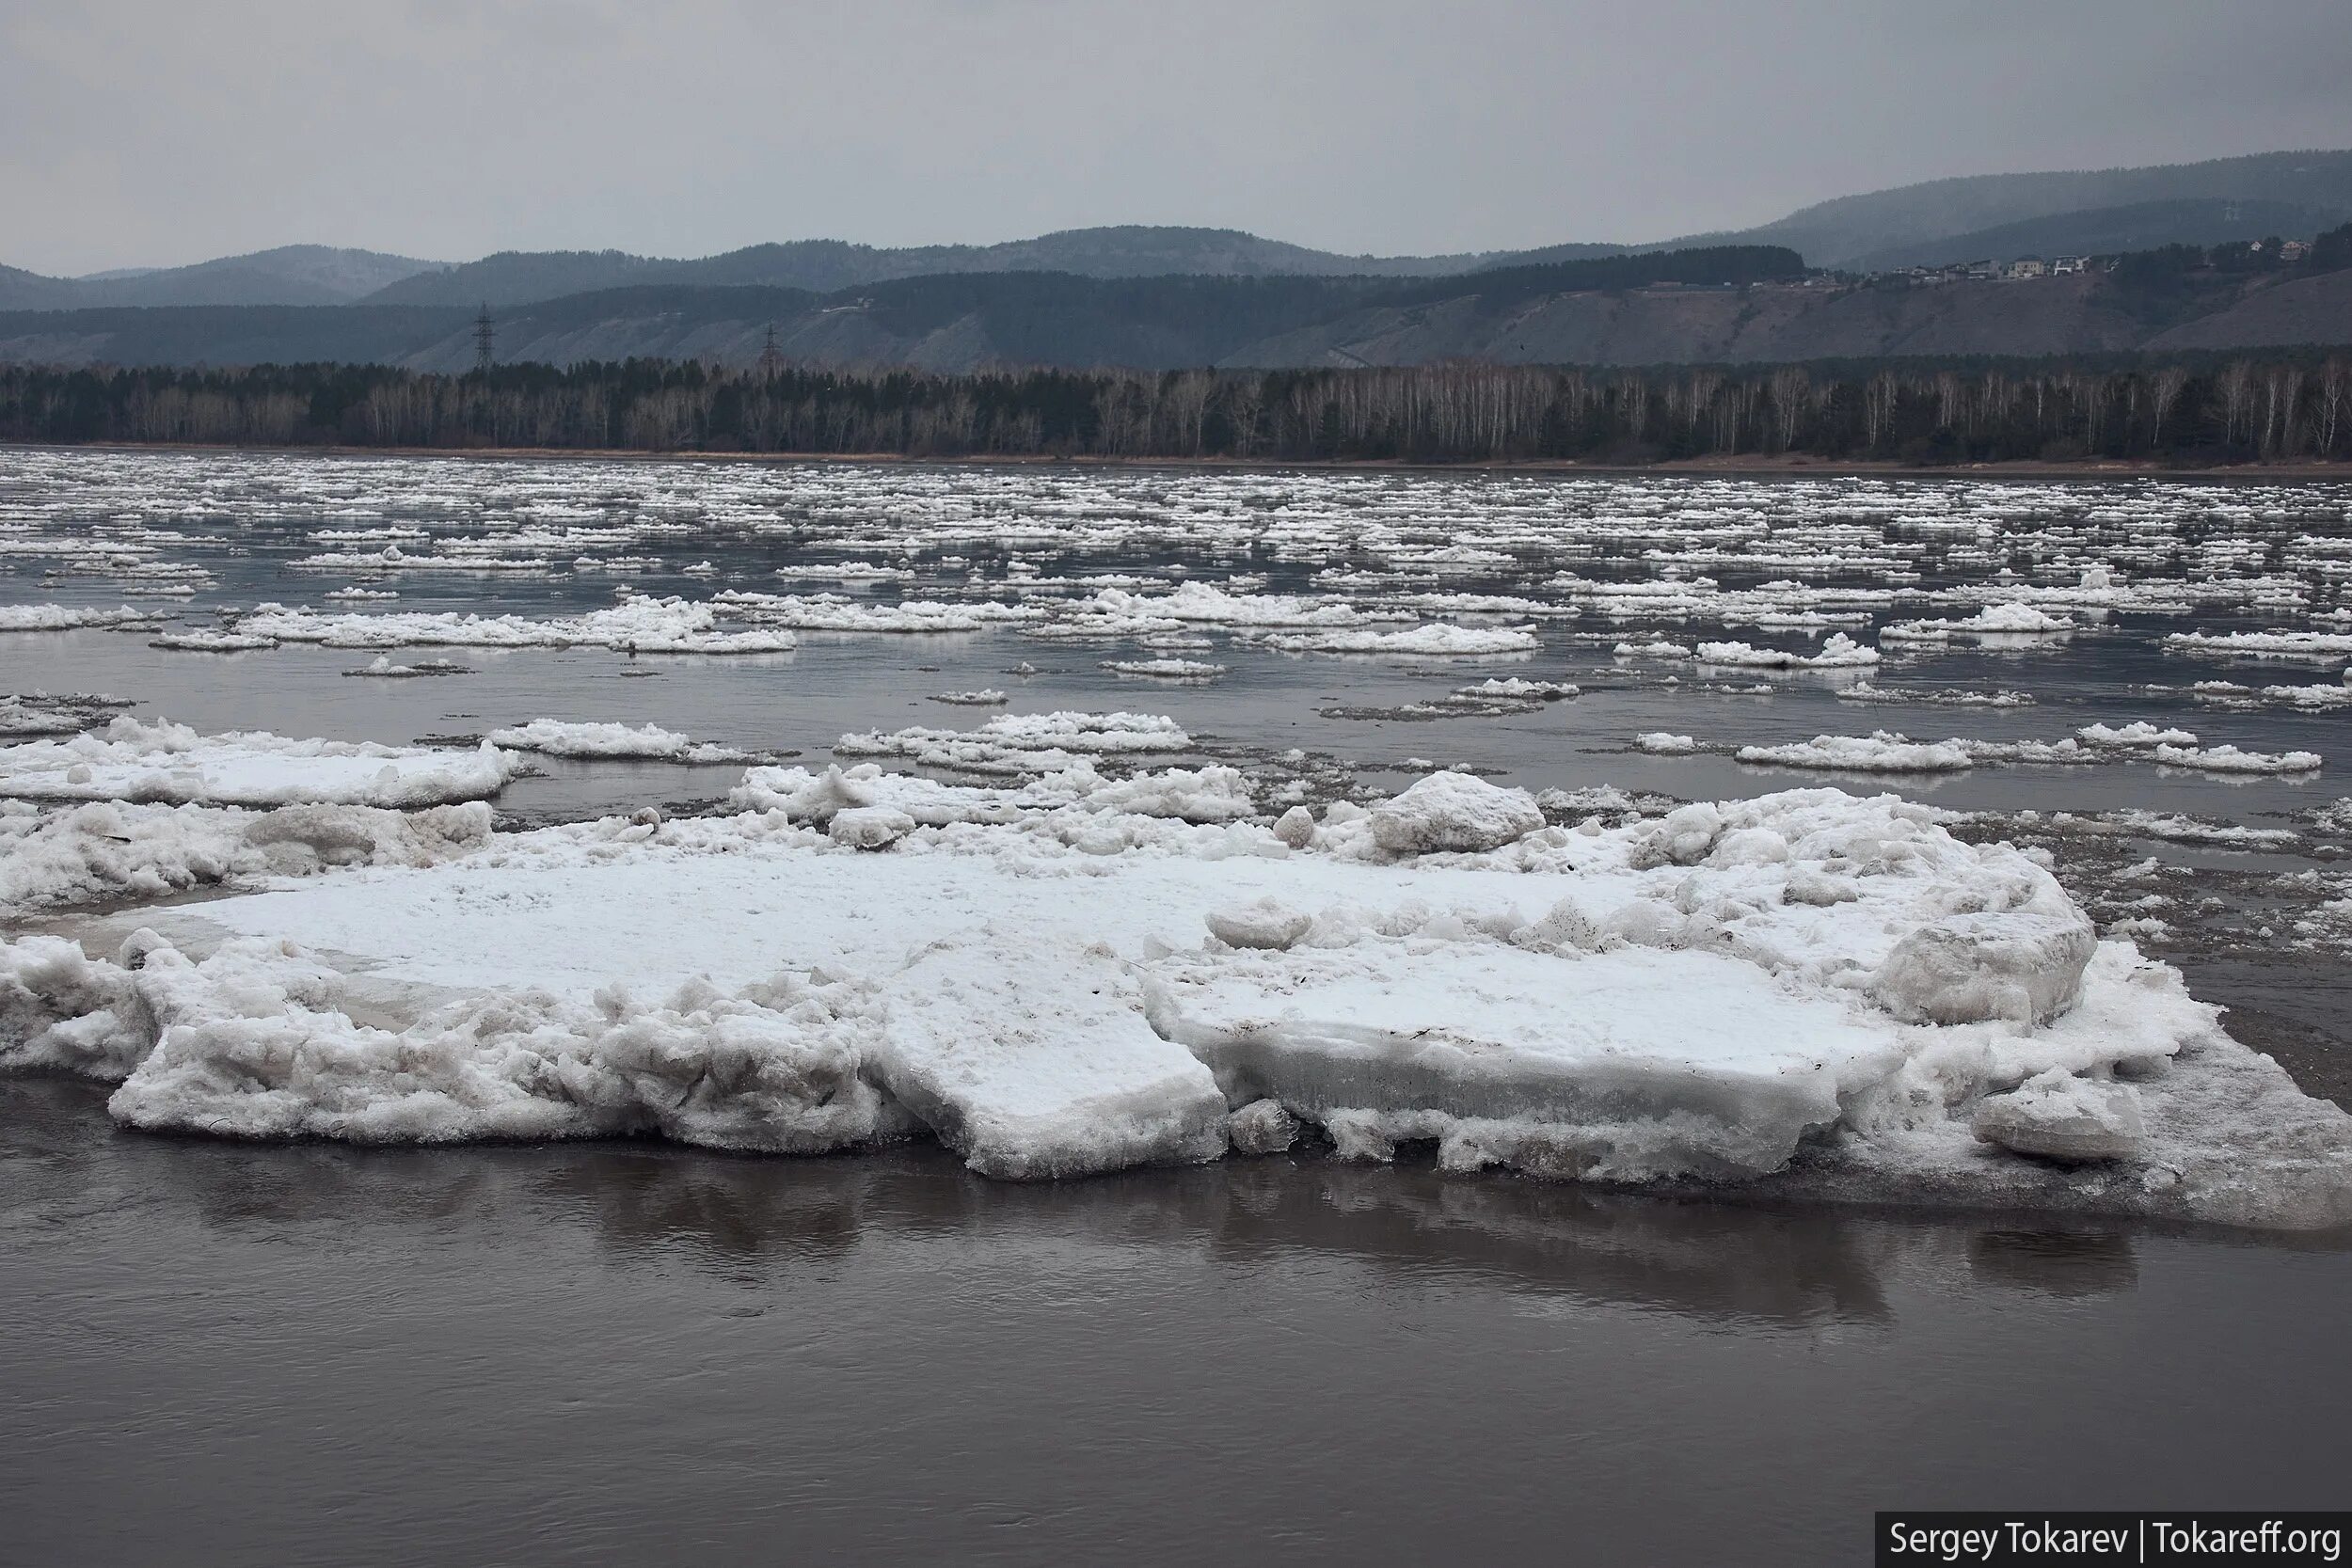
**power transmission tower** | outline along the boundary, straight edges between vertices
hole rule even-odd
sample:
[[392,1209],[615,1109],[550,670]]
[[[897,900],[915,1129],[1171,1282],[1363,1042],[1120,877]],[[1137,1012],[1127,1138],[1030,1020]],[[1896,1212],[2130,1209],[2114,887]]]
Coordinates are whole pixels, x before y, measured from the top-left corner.
[[759,357],[758,364],[765,379],[771,382],[774,380],[783,366],[784,358],[777,345],[775,328],[771,321],[767,326],[763,350]]
[[494,364],[496,327],[485,301],[474,325],[477,372],[486,374]]

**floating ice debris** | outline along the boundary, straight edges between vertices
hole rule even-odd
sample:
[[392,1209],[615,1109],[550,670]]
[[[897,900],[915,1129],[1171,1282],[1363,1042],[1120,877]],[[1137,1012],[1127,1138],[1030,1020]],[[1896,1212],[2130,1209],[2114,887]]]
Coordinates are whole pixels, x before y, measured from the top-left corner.
[[838,755],[903,757],[925,766],[981,773],[1037,774],[1053,771],[1082,756],[1171,754],[1192,751],[1191,737],[1169,717],[1121,712],[1098,714],[1064,710],[1041,715],[999,715],[974,731],[950,731],[915,726],[886,734],[875,732],[843,736],[834,749]]
[[1173,657],[1149,659],[1101,661],[1100,668],[1117,674],[1184,681],[1207,681],[1224,674],[1228,667],[1222,664]]
[[1883,688],[1866,680],[1834,689],[1833,694],[1839,701],[1865,703],[1964,706],[2007,707],[2034,705],[2037,700],[2027,692],[2010,690],[1976,690],[1961,689],[1927,689]]
[[72,734],[104,721],[112,710],[133,705],[126,700],[101,694],[56,694],[35,692],[19,694],[0,694],[0,737],[13,738]]
[[952,705],[985,706],[1003,705],[1009,700],[1006,692],[995,688],[974,690],[943,692],[931,695],[930,701]]
[[48,605],[0,605],[0,632],[43,631],[151,624],[164,619],[160,611],[142,610],[127,605],[113,609]]
[[1658,755],[1681,755],[1694,753],[1698,748],[1692,736],[1667,732],[1648,732],[1635,736],[1633,743],[1637,750]]
[[2178,814],[2128,809],[2100,814],[2056,812],[2047,816],[2032,811],[2014,813],[1999,820],[2013,832],[2030,832],[2044,826],[2058,833],[2146,838],[2173,843],[2213,845],[2255,848],[2279,848],[2295,845],[2300,836],[2291,830],[2253,828],[2240,824],[2209,821]]
[[160,635],[150,640],[149,646],[160,649],[179,651],[217,652],[261,651],[278,648],[278,643],[276,639],[228,631],[196,630]]
[[841,562],[804,563],[776,568],[771,574],[779,578],[834,581],[882,581],[904,578],[911,575],[906,568],[885,565],[868,561],[846,560]]
[[539,621],[516,616],[417,612],[328,615],[265,603],[239,623],[239,630],[278,640],[351,648],[389,648],[408,646],[552,647],[597,646],[636,653],[753,654],[788,651],[797,645],[792,632],[779,627],[721,632],[713,605],[673,598],[633,597],[614,606],[573,617]]
[[2012,601],[1986,606],[1973,616],[1955,620],[1920,620],[1889,625],[1879,633],[1882,642],[1947,642],[1962,637],[1984,642],[2010,639],[2062,637],[2076,629],[2076,624],[2068,616],[2052,613],[2025,603]]
[[165,720],[150,724],[119,716],[102,734],[0,747],[0,796],[32,800],[108,800],[256,805],[317,802],[404,807],[483,799],[499,791],[513,776],[513,763],[489,742],[469,753],[278,736],[264,732],[234,732],[210,736]]
[[1096,823],[1096,816],[1128,816],[1226,824],[1256,814],[1250,784],[1238,770],[1219,764],[1197,769],[1170,768],[1116,780],[1104,777],[1090,762],[1079,759],[1009,787],[946,784],[915,775],[890,773],[870,763],[816,772],[803,768],[754,768],[730,796],[730,804],[740,810],[778,814],[786,820],[827,829],[841,812],[872,808],[890,810],[926,827],[970,823],[1001,825],[1028,820],[1060,833],[1066,841],[1116,851],[1130,845],[1116,825]]
[[327,551],[295,559],[288,563],[291,567],[307,570],[389,572],[404,571],[540,574],[548,571],[552,562],[546,556],[502,557],[481,553],[409,553],[393,543],[377,551]]
[[477,673],[474,667],[452,660],[423,659],[408,663],[394,662],[388,655],[380,655],[365,666],[342,672],[344,676],[396,678],[419,678]]
[[1462,698],[1481,700],[1527,700],[1548,702],[1581,696],[1581,688],[1571,683],[1530,680],[1518,677],[1491,677],[1484,681],[1457,688],[1453,694]]
[[1813,655],[1775,649],[1757,649],[1743,641],[1700,642],[1693,655],[1697,663],[1768,669],[1835,669],[1877,665],[1881,660],[1879,650],[1860,644],[1842,632],[1832,634]]
[[2243,751],[2233,745],[2207,747],[2158,744],[2153,750],[2156,761],[2170,766],[2219,773],[2276,774],[2308,772],[2321,769],[2324,761],[2320,754],[2301,750],[2276,753]]
[[2146,760],[2219,772],[2298,772],[2319,768],[2323,759],[2306,751],[2275,755],[2240,752],[2233,747],[2199,748],[2195,735],[2138,721],[2120,727],[2093,723],[2058,741],[1952,739],[1924,743],[1885,730],[1865,736],[1820,735],[1806,742],[1740,747],[1734,754],[1740,762],[1835,770],[1921,773],[1960,770],[1984,764],[2077,766]]
[[398,599],[400,595],[397,590],[369,588],[355,585],[329,591],[321,596],[329,601],[378,601]]
[[1295,653],[1353,654],[1422,657],[1473,657],[1533,653],[1542,646],[1533,627],[1472,627],[1448,623],[1427,623],[1408,629],[1396,631],[1355,630],[1258,634],[1252,639],[1279,651]]
[[716,595],[712,603],[759,622],[807,630],[875,633],[939,633],[977,631],[995,625],[1026,623],[1043,618],[1047,611],[1041,606],[907,601],[897,604],[872,604],[834,594],[779,595],[729,590]]
[[493,730],[485,738],[494,746],[569,758],[654,758],[698,764],[753,761],[752,753],[721,745],[694,742],[687,736],[648,723],[637,728],[615,722],[583,722],[537,718],[521,726]]
[[2194,632],[2167,634],[2163,642],[2169,648],[2187,651],[2245,654],[2259,657],[2271,657],[2316,658],[2333,658],[2352,656],[2352,634],[2272,629],[2259,632],[2205,633]]
[[1740,748],[1734,754],[1739,762],[1831,770],[1901,773],[1927,773],[1965,770],[1975,765],[1969,748],[1958,741],[1916,742],[1899,735],[1881,730],[1866,736],[1820,735],[1809,741],[1769,746],[1754,745]]
[[1111,619],[1185,622],[1245,628],[1341,628],[1360,626],[1371,621],[1413,619],[1409,613],[1376,612],[1338,599],[1316,599],[1232,592],[1207,582],[1186,581],[1168,594],[1150,595],[1107,587],[1073,609]]
[[2096,722],[2078,729],[2075,733],[2080,739],[2096,745],[2141,749],[2162,746],[2196,747],[2199,737],[2189,732],[2158,726],[2145,721],[2135,721],[2119,727]]

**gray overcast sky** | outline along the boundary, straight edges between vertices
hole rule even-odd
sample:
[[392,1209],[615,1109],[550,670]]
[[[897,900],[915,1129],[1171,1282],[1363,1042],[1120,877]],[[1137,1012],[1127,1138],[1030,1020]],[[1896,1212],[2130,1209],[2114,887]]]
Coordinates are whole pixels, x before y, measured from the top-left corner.
[[1811,200],[1944,175],[2170,162],[2285,148],[2352,147],[2352,0],[1787,0],[1753,5],[1675,0],[1208,0],[1146,5],[1049,0],[0,0],[0,261],[53,273],[170,262],[310,241],[462,260],[501,248],[607,247],[695,256],[772,238],[837,237],[879,244],[997,240],[1121,221],[1228,226],[1343,251],[1425,252],[1604,239],[1642,241],[1767,220]]

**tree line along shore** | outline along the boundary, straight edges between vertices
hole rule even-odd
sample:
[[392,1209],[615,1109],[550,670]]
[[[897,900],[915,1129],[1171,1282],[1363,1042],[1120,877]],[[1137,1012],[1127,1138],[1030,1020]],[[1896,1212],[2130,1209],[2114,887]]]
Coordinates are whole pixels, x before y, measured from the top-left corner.
[[1387,369],[1170,372],[1009,370],[963,375],[668,361],[506,366],[458,375],[346,364],[139,369],[0,367],[0,439],[13,442],[693,453],[1333,462],[1661,464],[1820,459],[1930,467],[1984,463],[2207,467],[2352,460],[2352,351],[2311,350],[2159,359],[1689,367],[1629,371],[1458,364]]

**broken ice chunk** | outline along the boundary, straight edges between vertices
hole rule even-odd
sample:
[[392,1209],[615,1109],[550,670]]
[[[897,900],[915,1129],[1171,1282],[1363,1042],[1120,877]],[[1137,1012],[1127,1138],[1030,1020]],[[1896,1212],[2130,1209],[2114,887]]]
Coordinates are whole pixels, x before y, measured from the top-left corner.
[[2029,911],[1953,915],[1919,927],[1899,942],[1879,969],[1874,992],[1893,1016],[1910,1022],[1958,1024],[2002,1019],[2026,1023],[2046,1022],[2074,1005],[2080,995],[2084,971],[2098,946],[2097,931],[2072,905],[2044,914]]
[[1207,927],[1217,939],[1233,948],[1284,950],[1295,944],[1312,925],[1312,917],[1266,895],[1249,903],[1213,911],[1206,916]]
[[1241,1154],[1263,1155],[1284,1152],[1294,1145],[1300,1132],[1299,1120],[1276,1100],[1263,1098],[1240,1108],[1229,1118],[1227,1132],[1232,1148]]
[[2128,1085],[2086,1080],[2054,1069],[2029,1079],[2016,1090],[1985,1098],[1975,1110],[1972,1126],[1977,1138],[2025,1154],[2070,1164],[2130,1159],[2139,1154],[2144,1139],[2137,1092]]
[[1526,790],[1499,787],[1464,772],[1443,771],[1429,774],[1395,797],[1371,809],[1372,836],[1380,849],[1398,855],[1453,851],[1483,851],[1499,847],[1546,825],[1540,810]]
[[896,977],[885,1039],[874,1059],[884,1085],[980,1174],[1016,1180],[1057,1178],[1148,1164],[1200,1163],[1226,1151],[1226,1101],[1206,1066],[1147,1024],[1136,982],[1106,948],[1040,940],[1033,931],[992,928],[977,940],[936,942]]
[[916,825],[913,816],[893,807],[877,805],[838,810],[832,816],[827,829],[828,836],[836,843],[868,850],[883,848],[914,831]]

